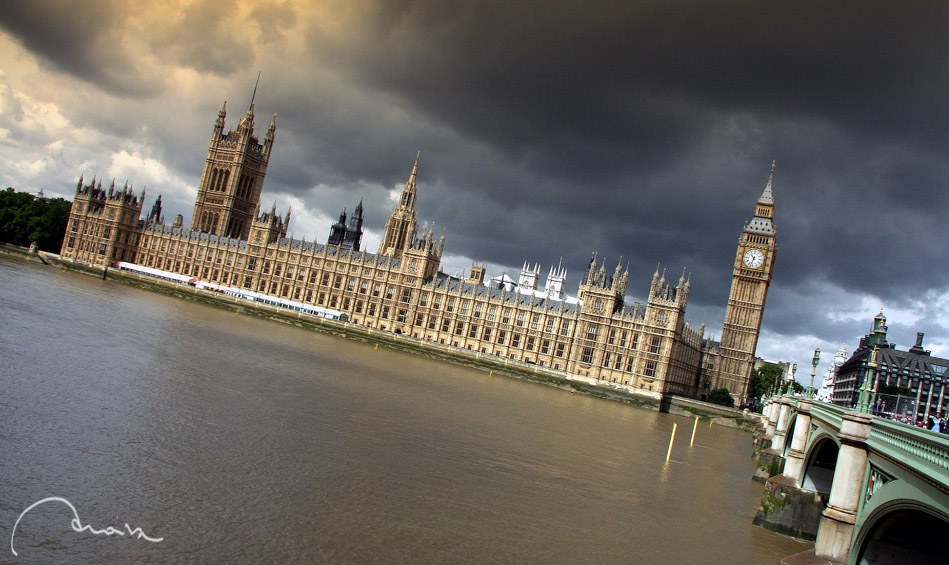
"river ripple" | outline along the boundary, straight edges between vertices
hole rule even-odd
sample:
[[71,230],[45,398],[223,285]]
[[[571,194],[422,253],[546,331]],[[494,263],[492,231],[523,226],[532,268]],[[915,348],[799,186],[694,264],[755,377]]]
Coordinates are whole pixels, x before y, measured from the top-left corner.
[[[70,530],[71,511],[64,504],[43,504],[24,515],[13,540],[21,562],[606,563],[774,563],[809,546],[751,526],[762,488],[752,481],[751,437],[737,430],[699,425],[695,447],[688,447],[691,420],[578,395],[240,315],[61,270],[0,258],[0,505],[0,530],[6,537],[1,561],[13,560],[8,537],[22,510],[49,495],[69,499],[85,525],[139,528],[162,543]],[[663,463],[673,422],[680,426],[671,464]]]

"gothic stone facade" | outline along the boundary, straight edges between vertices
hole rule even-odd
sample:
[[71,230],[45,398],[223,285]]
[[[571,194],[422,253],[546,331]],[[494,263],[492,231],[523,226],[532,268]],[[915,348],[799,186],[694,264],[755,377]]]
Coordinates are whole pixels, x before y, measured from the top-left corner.
[[[645,304],[624,302],[629,273],[618,263],[612,271],[594,256],[583,276],[575,299],[562,294],[565,271],[551,269],[545,289],[538,289],[539,269],[524,268],[519,283],[484,281],[484,267],[473,264],[469,278],[450,277],[439,271],[445,236],[435,239],[432,232],[418,233],[416,210],[418,158],[386,225],[378,253],[358,250],[358,245],[324,244],[286,237],[289,214],[260,213],[259,202],[263,176],[273,143],[275,126],[272,121],[263,145],[253,137],[253,103],[235,131],[224,134],[224,109],[216,122],[190,229],[179,224],[167,226],[155,215],[140,221],[144,196],[135,197],[129,189],[104,191],[99,184],[78,185],[61,254],[64,259],[103,265],[124,261],[191,276],[198,280],[241,288],[346,312],[351,323],[568,372],[650,391],[701,397],[713,383],[730,382],[745,369],[729,369],[729,377],[723,377],[713,361],[740,349],[742,363],[753,342],[724,346],[729,325],[758,329],[760,311],[748,321],[728,320],[720,351],[684,320],[691,282],[683,274],[674,285],[656,268]],[[747,388],[747,380],[728,387],[736,394]],[[760,295],[741,295],[742,304],[764,298]],[[760,245],[742,240],[738,253]]]

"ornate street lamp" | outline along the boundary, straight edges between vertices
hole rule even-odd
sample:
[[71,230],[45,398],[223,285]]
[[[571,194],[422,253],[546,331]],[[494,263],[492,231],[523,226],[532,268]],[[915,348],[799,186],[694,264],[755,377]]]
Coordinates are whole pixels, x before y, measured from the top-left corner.
[[812,361],[812,368],[810,384],[808,387],[806,395],[808,399],[813,399],[815,395],[814,380],[816,372],[816,369],[819,363],[820,357],[820,348],[816,347],[814,353]]
[[857,411],[865,413],[870,413],[874,399],[876,386],[871,388],[870,382],[873,378],[875,386],[877,363],[876,360],[878,351],[874,344],[867,366],[867,372],[862,385],[859,390],[858,402],[856,407]]

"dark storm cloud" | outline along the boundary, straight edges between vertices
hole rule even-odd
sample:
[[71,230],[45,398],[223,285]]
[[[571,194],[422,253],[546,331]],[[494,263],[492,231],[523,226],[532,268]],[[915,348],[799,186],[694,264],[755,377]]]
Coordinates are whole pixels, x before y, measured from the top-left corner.
[[296,13],[287,2],[259,2],[251,12],[251,19],[256,23],[260,30],[259,40],[264,43],[270,43],[279,41],[283,39],[288,29],[292,28],[297,19]]
[[[943,44],[949,13],[939,3],[924,11],[888,4],[801,2],[782,8],[759,2],[730,3],[726,9],[715,3],[683,2],[614,2],[582,7],[573,2],[485,3],[381,2],[347,42],[328,44],[315,36],[313,48],[324,53],[324,60],[338,65],[371,86],[391,90],[413,102],[419,111],[438,115],[456,127],[536,158],[535,166],[545,165],[563,175],[610,170],[633,150],[642,155],[640,167],[659,167],[655,159],[680,150],[707,125],[709,111],[736,111],[822,117],[856,130],[900,138],[924,136],[943,145],[944,116],[927,119],[905,103],[933,105],[946,82]],[[550,147],[571,148],[549,156]]]
[[61,72],[94,84],[118,94],[129,96],[146,95],[154,87],[139,70],[132,54],[126,51],[113,32],[120,30],[125,2],[89,2],[82,0],[32,0],[28,2],[0,2],[0,28],[14,36],[27,48],[42,57],[45,62]]
[[[160,27],[149,37],[157,55],[168,57],[182,66],[192,68],[199,72],[226,75],[253,65],[254,55],[253,36],[235,27],[234,21],[227,18],[231,11],[223,8],[220,2],[213,0],[205,0],[187,4],[179,10],[172,10],[167,15],[167,24]],[[262,30],[275,30],[283,25],[278,13],[272,19],[258,20]]]
[[[775,183],[780,247],[775,287],[801,285],[817,268],[843,287],[886,295],[900,287],[927,288],[946,278],[944,269],[926,269],[941,259],[946,227],[921,218],[932,215],[932,202],[940,203],[947,172],[940,156],[946,149],[946,114],[938,111],[947,85],[945,37],[949,13],[941,3],[910,7],[888,3],[795,3],[777,7],[769,3],[627,2],[581,6],[574,3],[453,3],[388,1],[362,11],[347,35],[309,35],[314,56],[370,89],[387,92],[421,115],[450,125],[460,137],[489,145],[492,160],[473,170],[462,156],[442,147],[438,153],[444,191],[432,188],[440,202],[432,214],[452,226],[448,244],[454,252],[516,265],[533,255],[552,255],[569,246],[575,256],[597,251],[614,259],[624,254],[638,268],[660,259],[674,269],[687,267],[698,275],[692,301],[723,304],[740,225],[752,215],[772,158],[779,160]],[[868,276],[869,255],[900,258],[916,281]],[[484,210],[490,229],[466,211]],[[575,277],[586,257],[571,258]]]

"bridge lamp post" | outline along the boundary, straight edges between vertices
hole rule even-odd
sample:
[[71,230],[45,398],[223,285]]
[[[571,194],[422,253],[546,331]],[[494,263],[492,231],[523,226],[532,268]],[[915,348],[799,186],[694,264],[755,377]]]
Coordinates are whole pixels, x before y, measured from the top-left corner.
[[810,384],[807,389],[806,397],[809,399],[813,399],[815,395],[814,380],[816,372],[816,369],[819,363],[820,357],[820,348],[816,347],[814,353],[812,361],[812,368]]
[[867,366],[867,372],[862,385],[859,390],[858,402],[857,407],[857,411],[865,413],[870,413],[874,401],[872,398],[875,394],[875,387],[871,387],[870,382],[873,378],[875,386],[877,365],[876,359],[877,355],[877,349],[874,344]]

